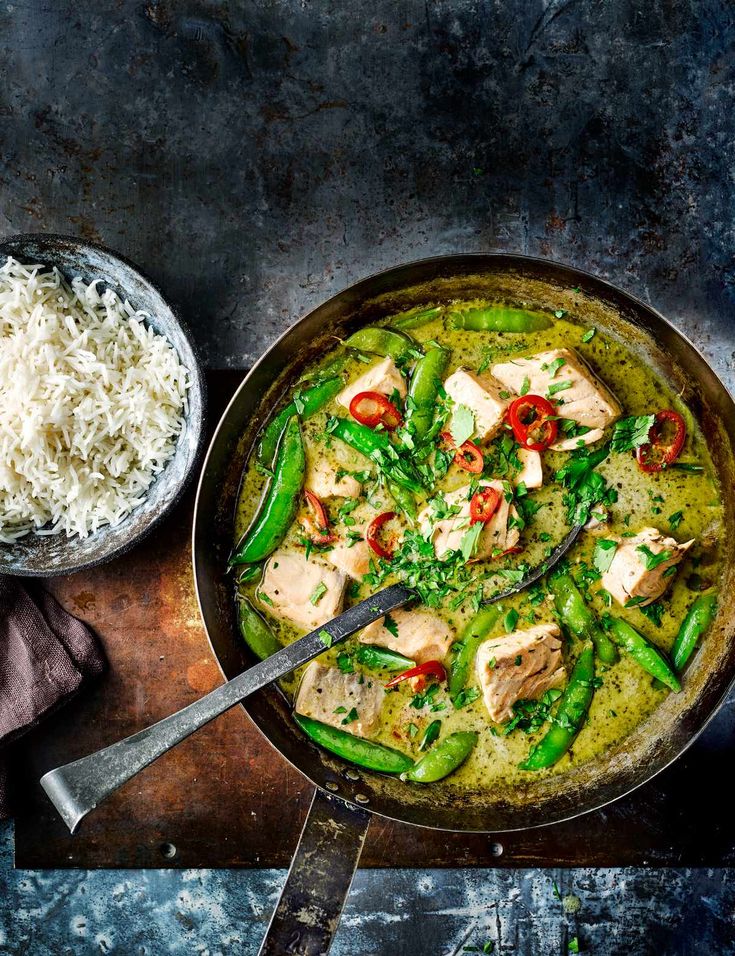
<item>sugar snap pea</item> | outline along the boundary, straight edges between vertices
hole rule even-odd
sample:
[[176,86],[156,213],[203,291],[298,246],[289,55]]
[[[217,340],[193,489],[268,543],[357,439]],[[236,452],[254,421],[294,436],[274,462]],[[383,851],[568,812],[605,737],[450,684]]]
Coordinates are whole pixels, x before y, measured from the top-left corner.
[[254,608],[248,598],[238,595],[238,621],[240,633],[247,645],[259,660],[263,660],[269,657],[282,647],[267,623]]
[[405,332],[385,327],[367,326],[353,333],[344,343],[347,347],[363,352],[392,357],[396,362],[400,362],[410,355],[412,351],[421,350],[417,342]]
[[355,656],[359,663],[372,669],[406,670],[415,666],[415,661],[389,649],[369,644],[363,644],[356,649]]
[[550,317],[542,313],[503,306],[494,306],[487,308],[472,308],[450,313],[450,323],[453,328],[474,331],[489,331],[519,333],[543,330],[552,326]]
[[449,357],[449,352],[442,348],[431,348],[416,364],[412,374],[408,392],[410,400],[407,421],[414,436],[420,441],[426,436],[433,424],[439,390]]
[[396,317],[391,323],[396,329],[403,330],[415,329],[427,324],[437,318],[443,311],[442,305],[433,307],[412,312]]
[[619,659],[616,647],[600,627],[595,617],[586,605],[583,598],[570,574],[565,571],[558,571],[551,575],[548,582],[549,588],[553,594],[556,608],[564,623],[577,638],[591,640],[601,661],[609,666]]
[[343,441],[362,454],[376,462],[387,477],[396,484],[415,493],[422,492],[422,484],[410,464],[401,459],[391,442],[387,432],[375,430],[350,419],[336,419],[330,433]]
[[412,767],[401,774],[401,780],[422,783],[430,783],[443,779],[459,767],[467,758],[475,746],[478,738],[477,732],[465,732],[452,733],[433,748]]
[[412,759],[400,751],[364,739],[302,715],[294,714],[294,720],[298,725],[313,741],[341,758],[364,768],[391,774],[402,773],[409,770],[413,765]]
[[524,770],[534,771],[548,768],[557,762],[568,750],[582,726],[594,694],[595,656],[593,644],[586,644],[572,669],[569,681],[560,699],[551,727],[540,741],[532,749],[528,757],[519,767]]
[[272,468],[279,439],[287,422],[292,416],[297,414],[302,418],[307,418],[319,411],[342,389],[344,383],[341,377],[331,377],[298,393],[293,400],[276,414],[268,423],[262,433],[257,448],[257,461],[268,468]]
[[617,644],[625,650],[635,662],[655,678],[673,690],[679,692],[681,686],[676,674],[662,652],[641,635],[638,631],[625,621],[608,615],[605,619],[605,624]]
[[272,478],[259,512],[237,546],[229,562],[230,567],[237,565],[258,562],[269,556],[284,539],[296,515],[304,482],[306,463],[298,416],[294,415],[288,419],[278,444]]
[[466,686],[479,645],[488,637],[489,633],[501,615],[501,610],[496,606],[490,606],[480,610],[468,623],[464,629],[453,653],[450,665],[448,686],[450,698],[454,701]]
[[700,638],[710,626],[715,616],[717,601],[715,593],[707,593],[697,597],[691,606],[680,628],[671,651],[671,656],[674,668],[677,672],[681,672],[692,654]]

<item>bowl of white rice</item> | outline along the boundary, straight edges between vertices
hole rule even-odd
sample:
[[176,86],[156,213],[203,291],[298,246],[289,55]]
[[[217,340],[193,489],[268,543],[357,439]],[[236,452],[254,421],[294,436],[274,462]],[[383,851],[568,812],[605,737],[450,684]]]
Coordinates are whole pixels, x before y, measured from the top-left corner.
[[43,576],[66,574],[110,560],[135,545],[176,504],[196,464],[202,437],[205,397],[202,374],[189,334],[156,287],[126,260],[97,245],[69,237],[50,235],[23,235],[0,240],[0,574]]

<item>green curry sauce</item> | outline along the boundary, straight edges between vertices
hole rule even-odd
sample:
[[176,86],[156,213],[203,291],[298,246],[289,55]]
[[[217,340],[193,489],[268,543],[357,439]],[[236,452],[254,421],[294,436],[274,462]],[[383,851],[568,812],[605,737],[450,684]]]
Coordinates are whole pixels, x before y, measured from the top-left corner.
[[[701,588],[716,585],[721,569],[720,541],[723,525],[723,509],[708,450],[690,412],[657,374],[620,341],[599,331],[590,335],[585,324],[554,316],[550,329],[526,333],[458,331],[446,319],[451,310],[489,305],[481,302],[455,303],[429,323],[409,331],[417,343],[438,343],[450,352],[445,378],[459,367],[482,372],[494,363],[558,348],[572,348],[582,356],[619,400],[625,417],[651,414],[661,409],[676,409],[686,420],[688,437],[679,462],[697,463],[703,470],[668,469],[650,474],[640,469],[632,452],[612,453],[596,469],[608,483],[609,521],[602,538],[626,536],[650,525],[682,542],[694,538],[695,543],[653,611],[616,605],[600,591],[599,572],[594,571],[594,549],[600,535],[584,533],[570,555],[569,566],[589,608],[600,618],[607,612],[626,620],[658,647],[668,652],[687,611]],[[380,729],[372,738],[416,758],[425,727],[440,719],[440,741],[453,731],[478,731],[478,742],[468,760],[452,775],[452,784],[473,790],[530,778],[531,773],[518,767],[549,727],[548,721],[529,735],[521,726],[509,732],[491,722],[481,696],[475,696],[476,678],[472,668],[465,707],[454,707],[444,684],[434,685],[428,694],[415,694],[406,682],[385,696]],[[527,493],[532,505],[523,509],[527,524],[521,532],[522,553],[474,563],[463,568],[468,580],[432,609],[450,623],[457,636],[476,612],[479,598],[512,581],[514,570],[539,563],[569,530],[565,491],[553,476],[570,458],[570,452],[543,452],[544,487]],[[598,662],[596,687],[588,716],[570,750],[547,773],[565,772],[571,765],[589,761],[629,734],[670,693],[623,651],[618,662],[607,669]],[[359,500],[330,499],[326,504],[332,529],[343,540],[377,513],[398,510],[371,462],[329,434],[333,416],[349,417],[333,400],[324,409],[301,423],[307,458],[322,457],[336,470],[370,473]],[[542,585],[508,600],[491,636],[558,619],[551,599]],[[268,478],[256,465],[252,455],[243,475],[235,532],[238,540],[258,509]],[[322,654],[322,660],[384,684],[395,673],[365,669],[355,658],[356,638]],[[258,576],[238,587],[264,615],[282,644],[303,634],[276,616],[257,596]],[[310,374],[339,358],[346,384],[359,377],[378,357],[351,354],[339,345]],[[453,465],[430,493],[417,499],[419,511],[429,497],[466,485],[472,476]],[[377,576],[348,588],[348,605],[398,578]],[[487,445],[486,477],[503,477],[498,438]],[[563,630],[567,675],[581,649],[581,642]],[[299,513],[282,547],[305,550]],[[283,688],[293,696],[300,675],[295,675]],[[602,440],[593,449],[610,441],[610,427]],[[403,369],[410,375],[413,357]]]

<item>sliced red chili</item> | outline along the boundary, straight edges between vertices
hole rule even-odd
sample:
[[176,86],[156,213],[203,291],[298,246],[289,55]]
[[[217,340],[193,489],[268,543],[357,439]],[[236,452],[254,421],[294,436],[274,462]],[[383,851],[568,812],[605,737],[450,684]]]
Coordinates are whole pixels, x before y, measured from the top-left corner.
[[457,449],[449,432],[444,432],[441,436],[443,440],[451,450],[455,450],[454,463],[467,472],[474,474],[481,474],[484,468],[484,458],[481,450],[474,442],[467,440]]
[[487,487],[481,489],[474,494],[470,501],[470,524],[480,523],[486,523],[491,520],[499,508],[502,498],[500,493],[495,487]]
[[499,558],[506,557],[504,556],[519,554],[523,552],[523,547],[517,545],[507,549],[496,555],[493,557]]
[[663,470],[674,462],[680,455],[683,449],[686,438],[686,425],[682,416],[674,410],[666,409],[656,413],[655,420],[649,431],[649,442],[640,446],[636,450],[636,456],[639,467],[645,472],[657,472]]
[[365,536],[367,542],[372,551],[379,557],[390,560],[393,556],[393,550],[386,547],[379,539],[379,535],[380,531],[385,524],[396,516],[394,512],[387,512],[376,516],[367,528]]
[[310,513],[307,523],[309,527],[310,537],[313,543],[323,545],[334,543],[337,539],[336,535],[330,531],[328,515],[322,502],[318,496],[309,490],[305,490],[304,495],[308,504]]
[[365,391],[355,395],[351,401],[349,407],[350,414],[360,423],[369,427],[374,428],[381,424],[389,431],[395,430],[403,421],[400,411],[385,395],[374,391]]
[[394,677],[386,683],[385,687],[388,688],[392,687],[403,681],[413,678],[427,678],[432,677],[441,682],[445,681],[447,677],[446,671],[442,663],[437,660],[431,660],[410,669]]
[[556,439],[558,431],[558,426],[555,418],[556,412],[551,403],[541,396],[529,394],[515,399],[508,408],[507,416],[517,442],[523,447],[529,450],[540,451],[548,449]]

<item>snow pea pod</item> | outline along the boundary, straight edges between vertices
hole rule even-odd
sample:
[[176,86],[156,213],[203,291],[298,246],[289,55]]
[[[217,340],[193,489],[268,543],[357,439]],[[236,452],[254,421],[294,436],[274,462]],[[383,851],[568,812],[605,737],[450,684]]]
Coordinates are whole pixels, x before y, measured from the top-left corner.
[[519,767],[524,770],[533,771],[544,769],[553,765],[566,753],[580,730],[590,706],[594,692],[595,656],[593,644],[586,644],[573,668],[569,681],[560,699],[552,725],[543,738],[532,749],[528,757]]
[[259,660],[263,660],[280,650],[282,646],[275,636],[267,623],[255,609],[246,597],[238,596],[238,621],[240,633],[247,645]]
[[450,353],[444,348],[432,348],[417,362],[412,374],[408,393],[410,400],[407,420],[415,437],[420,441],[427,435],[434,421],[437,399]]
[[417,494],[423,490],[421,482],[409,464],[400,460],[398,453],[391,443],[388,433],[384,431],[377,431],[350,419],[337,419],[330,433],[343,441],[359,452],[377,463],[386,476],[396,484]]
[[415,497],[409,490],[389,479],[386,483],[387,489],[390,494],[393,498],[398,509],[411,520],[415,519],[417,515],[417,509]]
[[468,623],[462,633],[450,665],[448,686],[450,697],[453,701],[465,688],[479,646],[488,636],[501,614],[501,610],[496,606],[490,606],[480,610]]
[[477,732],[455,732],[447,737],[426,754],[411,768],[401,774],[401,780],[422,783],[430,783],[443,779],[459,767],[467,758],[476,744],[478,737]]
[[355,736],[349,733],[304,716],[294,713],[294,719],[298,726],[316,743],[345,760],[367,769],[393,774],[405,772],[414,765],[411,758],[399,751]]
[[681,688],[677,675],[662,652],[647,640],[634,628],[624,620],[607,616],[606,624],[615,640],[643,669],[674,691],[678,692]]
[[352,334],[344,343],[347,347],[363,352],[372,353],[393,358],[397,362],[403,361],[413,351],[421,349],[418,343],[405,332],[385,327],[367,326]]
[[710,626],[715,615],[717,601],[715,593],[709,593],[698,596],[691,606],[680,628],[671,651],[671,655],[674,668],[677,672],[681,672],[694,650],[699,639]]
[[405,670],[415,666],[415,661],[408,658],[394,651],[374,645],[367,644],[358,646],[355,656],[358,662],[372,669]]
[[304,482],[306,466],[305,455],[298,417],[294,415],[288,419],[278,444],[272,479],[260,509],[252,523],[243,536],[229,562],[229,566],[258,562],[269,556],[284,539],[296,515]]
[[274,416],[266,426],[261,435],[257,450],[257,461],[262,465],[268,468],[272,468],[279,439],[287,422],[292,416],[297,414],[302,418],[307,418],[319,411],[335,397],[342,388],[344,383],[341,377],[334,377],[325,380],[297,394],[297,398],[293,400]]
[[443,306],[436,306],[426,309],[422,309],[417,312],[413,312],[397,317],[392,321],[392,325],[397,329],[402,330],[408,330],[418,328],[429,323],[439,316],[443,310]]
[[570,574],[562,571],[551,575],[548,582],[549,587],[554,597],[556,608],[564,623],[577,638],[591,640],[601,661],[608,665],[614,664],[619,658],[616,647],[600,627],[595,617],[584,602],[583,598]]
[[453,328],[474,331],[486,331],[520,333],[539,331],[549,328],[552,324],[551,320],[546,314],[502,306],[494,306],[489,308],[473,308],[451,313],[450,318],[450,323]]

